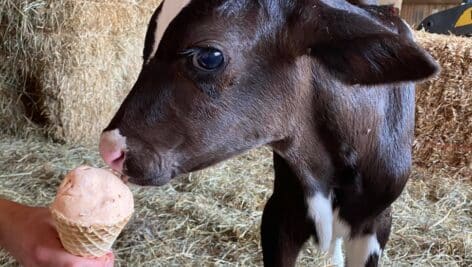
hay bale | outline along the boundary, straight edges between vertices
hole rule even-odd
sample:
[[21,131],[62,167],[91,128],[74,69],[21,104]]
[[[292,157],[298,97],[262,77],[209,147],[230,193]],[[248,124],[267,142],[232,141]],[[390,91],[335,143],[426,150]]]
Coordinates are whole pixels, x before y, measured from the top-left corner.
[[18,103],[15,91],[12,87],[14,87],[11,80],[9,79],[7,73],[9,71],[4,69],[5,66],[1,62],[5,62],[6,57],[0,52],[0,133],[8,133],[12,130],[16,131],[20,128],[23,128],[23,123],[22,118],[25,113],[23,109],[23,105]]
[[[144,0],[138,1],[124,0],[102,1],[71,0],[23,1],[5,0],[0,3],[0,33],[5,41],[0,49],[0,84],[8,84],[9,90],[0,85],[0,94],[6,97],[0,101],[0,112],[3,131],[22,132],[25,125],[31,125],[25,118],[46,127],[53,137],[73,143],[78,142],[95,143],[100,132],[106,125],[133,84],[140,68],[143,42],[148,19],[161,0]],[[417,140],[415,146],[417,163],[429,167],[440,162],[459,167],[470,166],[471,150],[471,91],[466,89],[471,87],[471,39],[418,33],[419,40],[442,65],[443,71],[440,77],[419,86],[418,99]]]
[[[19,131],[19,129],[24,127],[23,120],[24,110],[22,109],[23,105],[18,105],[15,100],[15,94],[12,94],[6,83],[0,83],[0,133],[10,133],[11,130],[15,131]],[[9,125],[12,121],[16,122],[13,125]]]
[[146,27],[150,16],[161,0],[115,0],[111,1],[61,0],[24,1],[4,0],[0,5],[0,34],[6,41],[0,50],[0,54],[8,55],[0,64],[0,69],[6,69],[6,74],[16,88],[13,98],[25,98],[26,102],[18,103],[19,107],[24,109],[32,115],[31,119],[36,123],[47,127],[54,138],[74,143],[78,142],[95,143],[100,132],[106,125],[133,84],[140,69],[142,50]]
[[[15,135],[24,137],[29,135],[33,132],[39,130],[30,120],[27,115],[21,99],[16,92],[14,86],[8,82],[8,79],[2,75],[0,75],[0,133],[3,134]],[[0,56],[0,62],[2,60]]]
[[430,54],[438,61],[442,68],[440,75],[429,81],[418,85],[417,90],[417,111],[416,128],[415,155],[416,163],[421,166],[431,168],[442,168],[447,166],[459,169],[472,175],[472,66],[472,38],[447,36],[417,32],[417,39]]

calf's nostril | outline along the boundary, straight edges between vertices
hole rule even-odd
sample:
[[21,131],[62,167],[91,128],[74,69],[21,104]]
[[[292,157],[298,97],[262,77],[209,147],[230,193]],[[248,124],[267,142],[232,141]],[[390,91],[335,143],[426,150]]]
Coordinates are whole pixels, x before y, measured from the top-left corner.
[[113,151],[107,151],[101,150],[101,155],[104,161],[111,167],[115,170],[120,171],[122,170],[122,168],[125,158],[125,152],[121,150]]
[[125,152],[123,151],[122,150],[119,156],[115,161],[114,159],[115,162],[118,161],[124,160],[125,156]]
[[100,139],[99,150],[102,157],[105,162],[113,169],[121,172],[122,170],[125,159],[126,142],[126,138],[120,134],[118,130],[116,129],[112,131],[107,131],[103,133]]
[[125,158],[125,153],[126,152],[122,151],[121,152],[117,158],[113,160],[112,161],[109,165],[115,170],[121,172],[122,172],[123,168],[123,166]]
[[117,165],[122,165],[125,159],[125,152],[123,151],[122,150],[118,157],[111,162],[112,164],[116,166]]

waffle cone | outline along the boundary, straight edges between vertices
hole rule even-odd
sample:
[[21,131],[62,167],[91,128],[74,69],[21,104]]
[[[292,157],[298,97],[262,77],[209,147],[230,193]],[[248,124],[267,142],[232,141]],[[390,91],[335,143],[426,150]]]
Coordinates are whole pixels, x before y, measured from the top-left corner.
[[83,257],[100,257],[110,252],[114,242],[124,227],[130,219],[131,215],[115,224],[109,225],[85,225],[70,221],[61,214],[53,209],[50,209],[62,244],[67,251],[72,254]]

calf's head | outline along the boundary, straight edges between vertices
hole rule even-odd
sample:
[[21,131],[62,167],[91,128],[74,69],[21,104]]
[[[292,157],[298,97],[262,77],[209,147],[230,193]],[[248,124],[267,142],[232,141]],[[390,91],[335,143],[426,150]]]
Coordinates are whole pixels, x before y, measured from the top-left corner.
[[[151,20],[145,42],[144,63],[137,82],[102,135],[100,149],[102,156],[109,165],[129,176],[132,182],[145,185],[162,185],[178,174],[200,169],[261,145],[287,140],[296,134],[301,124],[316,117],[306,105],[316,105],[315,90],[330,80],[346,85],[332,90],[353,90],[348,86],[355,84],[374,85],[423,79],[436,71],[436,64],[411,38],[408,27],[396,17],[385,12],[360,8],[341,0],[257,0],[167,0],[156,11]],[[322,76],[313,75],[313,69],[323,69]]]

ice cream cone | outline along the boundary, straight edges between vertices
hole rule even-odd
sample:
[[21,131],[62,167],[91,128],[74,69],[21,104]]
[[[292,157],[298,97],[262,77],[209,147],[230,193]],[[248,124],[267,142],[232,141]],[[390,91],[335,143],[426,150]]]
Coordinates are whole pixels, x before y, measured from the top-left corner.
[[120,233],[129,220],[131,216],[113,225],[93,225],[87,226],[67,220],[65,217],[55,210],[51,209],[51,213],[62,244],[68,252],[74,255],[84,257],[100,257],[110,252],[113,244]]
[[111,172],[104,170],[86,166],[82,166],[68,173],[59,187],[56,197],[50,208],[51,214],[60,238],[61,242],[66,250],[72,254],[84,257],[99,257],[109,253],[114,242],[132,215],[134,206],[132,194],[128,187],[117,177]]

